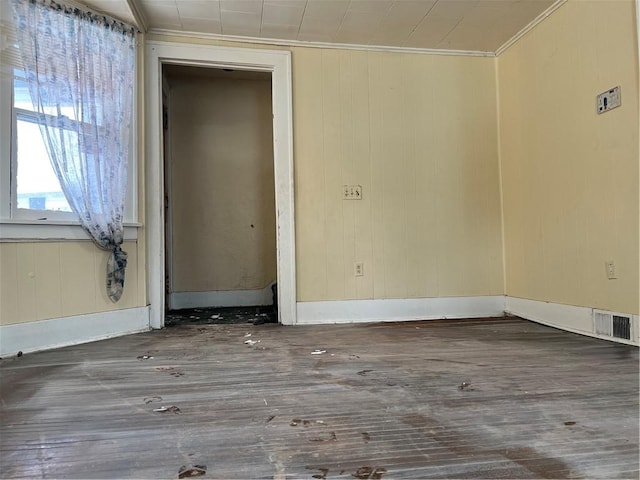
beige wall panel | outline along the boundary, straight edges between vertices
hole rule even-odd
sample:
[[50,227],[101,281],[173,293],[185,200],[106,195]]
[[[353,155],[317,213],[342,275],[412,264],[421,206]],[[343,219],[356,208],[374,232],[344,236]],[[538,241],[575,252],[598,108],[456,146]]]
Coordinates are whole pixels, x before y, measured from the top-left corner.
[[[639,307],[638,252],[639,245],[638,176],[638,72],[633,1],[612,2],[568,2],[499,57],[501,156],[503,179],[507,294],[512,296],[637,314]],[[622,89],[622,106],[602,115],[596,115],[595,95],[617,85]],[[618,279],[607,280],[604,263],[608,260],[615,260]],[[607,28],[602,27],[602,18],[607,18]]]
[[145,305],[144,293],[139,292],[137,243],[133,241],[125,242],[123,248],[129,255],[123,298],[117,303],[111,302],[106,295],[106,266],[108,253],[97,248],[92,242],[86,241],[49,242],[0,243],[0,325],[20,323],[136,307]]
[[363,186],[363,199],[359,201],[345,201],[345,206],[353,211],[353,224],[346,223],[345,228],[352,227],[354,239],[353,248],[347,250],[352,251],[353,263],[362,262],[365,268],[364,275],[359,277],[353,277],[353,267],[348,271],[348,275],[356,281],[356,299],[373,299],[373,277],[368,270],[372,267],[373,255],[373,248],[372,235],[373,228],[372,211],[371,169],[370,150],[371,138],[369,129],[360,127],[368,124],[370,114],[369,105],[369,84],[367,80],[369,76],[368,56],[352,51],[349,55],[351,74],[350,92],[351,110],[351,119],[346,119],[346,123],[350,125],[351,145],[352,152],[344,180],[346,185],[359,184]]
[[66,243],[60,245],[61,280],[62,310],[63,316],[68,316],[93,312],[97,291],[102,285],[97,284],[97,275],[94,257],[96,248],[90,241],[81,243]]
[[172,191],[172,256],[173,268],[172,291],[179,292],[261,289],[276,281],[275,195],[273,171],[271,84],[269,80],[255,80],[191,77],[177,77],[171,80],[170,111]]
[[[353,135],[354,127],[353,88],[354,74],[351,62],[352,55],[350,51],[339,51],[338,61],[339,75],[339,88],[337,92],[339,97],[340,111],[339,119],[340,137],[339,147],[343,157],[341,163],[340,182],[344,179],[353,178],[354,182],[343,182],[347,184],[360,184],[362,180],[354,180],[359,173],[354,168],[354,140]],[[337,196],[342,205],[341,229],[343,233],[342,244],[344,248],[343,255],[344,299],[357,299],[357,279],[354,275],[354,266],[356,259],[354,246],[356,237],[355,226],[357,209],[353,201],[346,201],[341,198],[341,189],[339,188]]]
[[36,292],[35,269],[35,246],[32,244],[25,243],[18,244],[15,252],[16,256],[17,276],[17,288],[19,311],[19,321],[23,322],[36,317]]
[[[325,241],[327,272],[327,298],[341,299],[345,298],[345,272],[346,268],[343,214],[343,207],[344,201],[341,196],[343,180],[342,166],[346,159],[346,154],[344,150],[343,137],[344,133],[341,119],[345,106],[341,101],[340,93],[342,82],[340,67],[340,58],[345,53],[338,50],[322,50],[322,68],[321,73],[323,93],[322,97],[323,131],[324,181],[325,187],[324,198],[320,200],[325,202]],[[326,92],[332,92],[329,96]]]
[[58,243],[47,243],[33,244],[35,254],[36,314],[36,319],[43,319],[58,318],[63,316],[62,310],[61,277],[60,248]]
[[327,298],[327,269],[325,239],[325,206],[323,201],[325,194],[323,143],[324,134],[322,100],[322,49],[305,49],[299,54],[300,49],[294,49],[292,64],[294,72],[293,79],[294,158],[296,226],[296,247],[297,295],[298,299],[319,300]]
[[[503,294],[500,202],[497,145],[495,75],[493,59],[294,48],[293,56],[298,296],[299,301],[339,300],[357,298],[399,298]],[[358,184],[363,185],[363,201],[347,201],[340,198],[341,185]],[[364,277],[354,277],[354,262],[364,262]]]
[[17,250],[18,244],[0,243],[0,324],[16,323],[20,317],[19,313],[17,271]]

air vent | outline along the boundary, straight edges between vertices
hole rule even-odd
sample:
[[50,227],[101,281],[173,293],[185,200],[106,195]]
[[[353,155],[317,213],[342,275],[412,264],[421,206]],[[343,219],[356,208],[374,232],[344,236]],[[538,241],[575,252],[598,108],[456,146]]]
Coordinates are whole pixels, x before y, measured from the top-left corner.
[[593,310],[594,332],[597,334],[614,338],[618,338],[627,340],[631,340],[631,317],[604,311]]
[[631,323],[630,318],[625,316],[613,315],[613,337],[629,340],[631,339]]
[[595,309],[593,313],[594,321],[594,329],[595,333],[602,335],[611,336],[613,335],[613,314],[606,312],[595,311]]

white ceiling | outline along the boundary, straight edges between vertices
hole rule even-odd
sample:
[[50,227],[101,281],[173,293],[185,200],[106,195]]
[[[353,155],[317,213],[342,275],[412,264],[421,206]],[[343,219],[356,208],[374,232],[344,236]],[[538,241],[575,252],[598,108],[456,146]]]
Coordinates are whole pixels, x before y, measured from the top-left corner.
[[314,42],[374,46],[494,52],[556,2],[553,0],[85,0],[91,7],[151,31],[164,30],[277,40],[281,42]]

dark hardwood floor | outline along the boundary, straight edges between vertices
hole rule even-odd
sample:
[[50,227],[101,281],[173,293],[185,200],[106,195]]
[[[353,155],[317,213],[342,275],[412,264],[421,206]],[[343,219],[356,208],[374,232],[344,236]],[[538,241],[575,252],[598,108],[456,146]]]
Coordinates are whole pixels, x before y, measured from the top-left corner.
[[1,406],[0,478],[124,478],[303,479],[549,478],[639,478],[639,349],[562,332],[516,318],[327,326],[284,327],[273,324],[180,325],[162,330],[1,360]]

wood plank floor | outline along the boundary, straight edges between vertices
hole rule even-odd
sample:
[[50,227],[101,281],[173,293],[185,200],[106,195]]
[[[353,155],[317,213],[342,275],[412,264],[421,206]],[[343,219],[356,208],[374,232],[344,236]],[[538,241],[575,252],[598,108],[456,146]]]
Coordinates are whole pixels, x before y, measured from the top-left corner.
[[0,478],[176,478],[205,471],[188,470],[196,465],[207,467],[202,479],[272,479],[581,478],[639,478],[639,349],[584,337],[513,318],[330,326],[283,327],[278,325],[189,325],[1,360],[1,403]]

